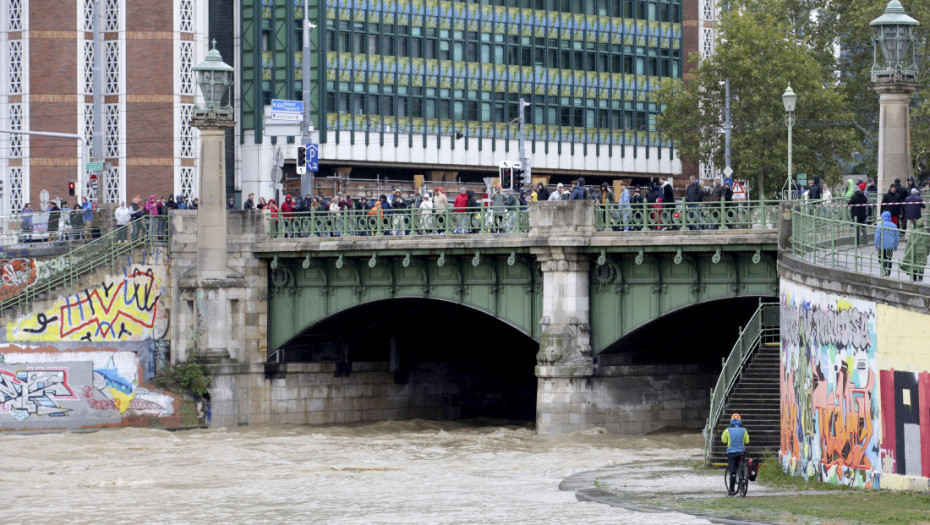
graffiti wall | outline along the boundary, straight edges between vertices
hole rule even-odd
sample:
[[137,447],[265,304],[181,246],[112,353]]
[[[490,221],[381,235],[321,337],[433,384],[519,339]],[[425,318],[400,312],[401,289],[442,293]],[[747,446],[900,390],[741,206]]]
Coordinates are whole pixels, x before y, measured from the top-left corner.
[[167,317],[160,299],[165,292],[165,280],[162,272],[152,267],[129,266],[119,275],[109,276],[102,281],[71,295],[62,297],[48,308],[28,314],[6,324],[6,339],[10,342],[58,342],[73,341],[96,342],[137,341],[152,339],[158,323],[167,323]]
[[53,348],[29,349],[14,346],[0,347],[0,426],[7,428],[58,428],[119,425],[129,416],[148,418],[165,418],[175,415],[180,400],[175,396],[147,388],[142,384],[139,360],[135,353],[89,349],[77,351],[61,352]]
[[[930,315],[914,312],[879,304],[877,309],[879,355],[878,364],[880,371],[882,427],[881,455],[883,473],[913,477],[930,477]],[[883,482],[899,482],[895,476],[884,476]]]
[[833,295],[781,281],[781,453],[784,469],[797,475],[850,486],[879,488],[882,468],[880,443],[882,428],[879,382],[876,306],[873,302]]

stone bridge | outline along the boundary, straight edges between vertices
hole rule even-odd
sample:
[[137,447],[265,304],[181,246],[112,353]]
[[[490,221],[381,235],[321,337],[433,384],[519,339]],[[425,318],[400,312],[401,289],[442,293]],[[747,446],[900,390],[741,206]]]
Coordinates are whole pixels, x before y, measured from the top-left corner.
[[[528,231],[518,233],[272,238],[260,213],[235,212],[229,215],[228,267],[230,284],[226,310],[229,357],[211,368],[218,384],[213,397],[215,422],[221,424],[258,422],[299,423],[360,421],[412,417],[453,418],[481,415],[534,419],[540,434],[571,432],[597,425],[616,432],[646,432],[666,426],[700,427],[706,414],[707,393],[741,325],[761,298],[778,296],[776,228],[655,231],[597,231],[593,203],[545,203],[530,207]],[[204,303],[181,282],[173,295],[172,340],[181,353],[197,351],[197,333],[189,330]],[[173,271],[180,275],[195,261],[196,218],[180,213],[174,218]],[[522,408],[506,408],[521,398]]]

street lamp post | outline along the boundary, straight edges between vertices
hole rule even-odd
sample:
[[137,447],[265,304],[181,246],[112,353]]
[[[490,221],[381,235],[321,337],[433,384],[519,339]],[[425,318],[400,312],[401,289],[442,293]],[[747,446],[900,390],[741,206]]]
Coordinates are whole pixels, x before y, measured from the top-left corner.
[[873,53],[873,65],[871,69],[871,89],[879,93],[880,100],[878,174],[879,200],[887,188],[887,181],[910,174],[911,166],[910,162],[909,105],[912,96],[919,86],[916,59],[915,30],[919,23],[907,15],[898,0],[892,0],[887,4],[884,14],[871,22]]
[[225,207],[225,131],[235,125],[232,103],[223,104],[224,97],[232,84],[234,69],[223,61],[214,44],[203,62],[192,68],[205,102],[195,108],[191,124],[199,129],[201,145],[200,172],[200,204],[197,211],[198,222],[197,235],[197,260],[196,273],[190,278],[181,279],[183,287],[195,290],[196,315],[193,323],[195,327],[195,352],[202,363],[217,362],[229,357],[226,322],[228,310],[227,289],[236,285],[237,280],[227,278],[227,213]]
[[785,198],[791,199],[795,189],[793,182],[792,163],[792,129],[795,122],[795,114],[797,96],[791,87],[790,82],[782,97],[785,113],[785,120],[788,132],[787,174]]
[[525,146],[525,132],[524,128],[525,124],[525,107],[529,106],[529,103],[525,101],[525,99],[521,97],[519,101],[519,152],[521,167],[523,171],[523,177],[524,187],[528,188],[532,185],[531,168],[531,163],[530,159],[526,157]]

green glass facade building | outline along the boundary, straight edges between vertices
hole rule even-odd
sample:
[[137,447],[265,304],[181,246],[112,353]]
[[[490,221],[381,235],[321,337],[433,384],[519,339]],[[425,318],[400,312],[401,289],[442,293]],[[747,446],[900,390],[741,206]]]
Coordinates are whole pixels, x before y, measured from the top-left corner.
[[[525,129],[528,153],[575,154],[580,147],[582,155],[673,157],[672,145],[655,129],[655,116],[661,111],[648,95],[660,79],[683,77],[682,0],[485,0],[465,1],[411,0],[310,0],[311,21],[319,27],[312,31],[312,116],[322,144],[343,142],[424,148],[512,148],[511,141],[481,140],[517,138],[518,98],[528,101]],[[262,109],[272,99],[302,99],[302,0],[241,0],[241,38],[240,117],[242,140],[262,141],[261,125]]]

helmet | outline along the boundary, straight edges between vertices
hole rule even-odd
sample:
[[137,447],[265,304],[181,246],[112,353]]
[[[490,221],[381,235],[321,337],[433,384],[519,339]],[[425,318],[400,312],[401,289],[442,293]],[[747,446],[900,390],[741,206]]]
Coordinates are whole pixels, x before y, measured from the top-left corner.
[[735,413],[731,415],[731,420],[741,420],[741,418],[740,414],[736,413]]

